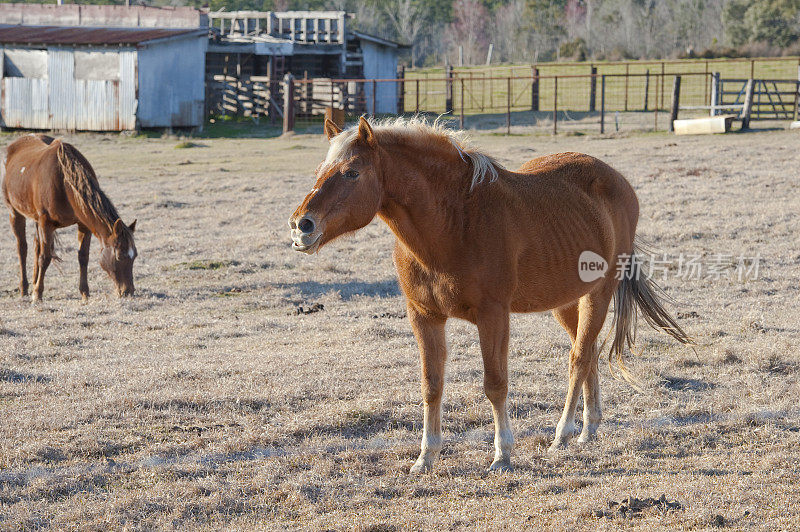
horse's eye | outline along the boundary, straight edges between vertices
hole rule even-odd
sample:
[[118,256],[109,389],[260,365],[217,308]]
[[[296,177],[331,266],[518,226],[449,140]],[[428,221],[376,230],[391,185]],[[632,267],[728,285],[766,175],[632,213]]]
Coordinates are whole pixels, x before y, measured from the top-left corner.
[[359,174],[356,170],[351,169],[349,170],[348,170],[343,174],[345,178],[353,180],[357,178],[358,178]]

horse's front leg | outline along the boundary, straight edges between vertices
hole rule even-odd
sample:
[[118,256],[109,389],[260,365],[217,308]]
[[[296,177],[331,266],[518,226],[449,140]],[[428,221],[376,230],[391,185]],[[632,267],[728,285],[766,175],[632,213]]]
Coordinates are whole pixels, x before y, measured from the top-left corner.
[[502,472],[511,470],[511,453],[514,441],[506,406],[508,387],[508,369],[507,362],[509,335],[509,310],[499,304],[490,308],[480,311],[477,318],[477,323],[484,366],[484,385],[485,393],[492,405],[495,428],[495,453],[494,460],[489,469]]
[[411,469],[411,474],[418,474],[430,471],[441,450],[442,445],[441,424],[441,405],[444,381],[444,369],[446,357],[445,323],[447,318],[441,316],[432,316],[417,308],[410,300],[407,305],[409,318],[419,347],[421,359],[421,386],[424,404],[424,421],[420,455]]
[[78,254],[80,274],[79,285],[79,291],[84,301],[88,300],[89,296],[89,292],[87,270],[89,258],[91,238],[91,232],[84,226],[78,224],[78,230],[79,250]]
[[54,237],[55,229],[52,224],[40,218],[38,230],[39,236],[37,259],[37,275],[35,282],[32,298],[34,303],[41,301],[44,289],[44,279],[47,269],[51,262],[54,250]]

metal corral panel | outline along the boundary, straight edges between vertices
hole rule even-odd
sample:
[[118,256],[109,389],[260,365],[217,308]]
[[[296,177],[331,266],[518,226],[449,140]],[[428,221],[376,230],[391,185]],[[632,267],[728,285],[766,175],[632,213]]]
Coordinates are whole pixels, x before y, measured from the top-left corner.
[[204,116],[205,80],[205,56],[208,40],[205,36],[162,41],[139,48],[138,59],[138,85],[139,103],[138,112],[139,124],[143,127],[194,127],[202,125]]
[[10,77],[3,79],[3,95],[2,126],[13,128],[49,129],[48,97],[48,79]]

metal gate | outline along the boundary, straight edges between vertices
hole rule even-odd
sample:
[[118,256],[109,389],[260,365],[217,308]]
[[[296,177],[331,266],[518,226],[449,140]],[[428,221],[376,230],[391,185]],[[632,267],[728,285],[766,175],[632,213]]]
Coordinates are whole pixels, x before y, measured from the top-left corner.
[[[798,99],[800,95],[800,80],[754,79],[753,101],[751,115],[751,120],[797,120]],[[719,86],[720,106],[740,106],[744,104],[748,79],[719,79]]]

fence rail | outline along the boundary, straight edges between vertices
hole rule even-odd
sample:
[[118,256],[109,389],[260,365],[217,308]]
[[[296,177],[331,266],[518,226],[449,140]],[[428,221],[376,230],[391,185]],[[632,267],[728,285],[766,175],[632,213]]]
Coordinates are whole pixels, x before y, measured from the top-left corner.
[[[327,108],[343,110],[346,116],[414,113],[451,114],[464,127],[482,119],[489,119],[509,133],[512,126],[552,120],[553,131],[557,131],[559,120],[581,120],[588,124],[597,123],[604,129],[605,113],[652,113],[652,129],[658,129],[659,114],[673,110],[676,105],[668,91],[672,90],[677,78],[681,78],[680,109],[736,108],[742,106],[743,84],[748,78],[721,78],[717,72],[630,72],[602,73],[544,74],[533,66],[526,75],[492,76],[476,76],[474,72],[422,77],[405,76],[397,78],[371,79],[294,78],[289,74],[280,82],[261,77],[237,78],[217,76],[209,80],[209,111],[213,114],[236,114],[251,116],[285,117],[287,107],[293,122],[301,126],[319,124]],[[756,80],[752,115],[753,119],[789,119],[798,112],[798,79],[770,79]],[[662,130],[672,125],[665,119]]]

